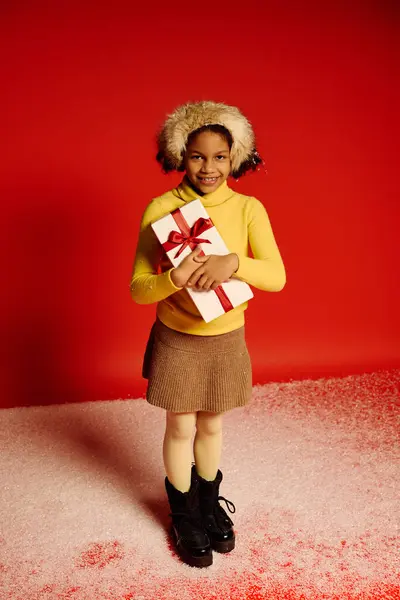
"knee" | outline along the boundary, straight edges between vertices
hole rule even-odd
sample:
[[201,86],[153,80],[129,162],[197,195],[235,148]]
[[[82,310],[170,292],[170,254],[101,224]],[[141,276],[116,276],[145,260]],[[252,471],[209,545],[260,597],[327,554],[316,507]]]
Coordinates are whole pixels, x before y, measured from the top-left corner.
[[193,435],[196,421],[196,413],[177,413],[167,412],[166,423],[166,434],[171,437],[177,440],[186,441],[191,439]]
[[197,415],[197,419],[196,423],[197,431],[203,435],[212,436],[220,435],[222,432],[222,414],[216,413],[199,412]]

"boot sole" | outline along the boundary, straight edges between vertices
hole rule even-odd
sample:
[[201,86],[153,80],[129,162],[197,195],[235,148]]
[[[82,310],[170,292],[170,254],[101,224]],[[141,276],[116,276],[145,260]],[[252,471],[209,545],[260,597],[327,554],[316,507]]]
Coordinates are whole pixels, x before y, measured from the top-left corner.
[[200,557],[196,557],[192,555],[182,546],[178,545],[176,535],[174,529],[172,529],[171,533],[175,548],[177,553],[183,562],[193,567],[200,568],[205,568],[211,566],[213,563],[213,558],[211,546],[208,553]]
[[228,553],[232,551],[235,547],[235,538],[226,541],[220,542],[213,540],[211,540],[212,549],[217,552],[220,553]]

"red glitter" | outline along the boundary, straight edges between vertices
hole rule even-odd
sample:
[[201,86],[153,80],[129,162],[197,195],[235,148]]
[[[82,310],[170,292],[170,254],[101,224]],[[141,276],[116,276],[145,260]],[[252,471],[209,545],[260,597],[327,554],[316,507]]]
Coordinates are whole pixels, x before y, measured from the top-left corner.
[[57,600],[78,600],[78,598],[75,594],[81,590],[82,589],[78,586],[76,587],[72,587],[68,589],[67,590],[57,594]]
[[123,558],[124,554],[121,544],[117,541],[112,542],[96,543],[91,544],[87,550],[81,554],[80,561],[76,563],[79,568],[99,568],[101,569],[113,562]]

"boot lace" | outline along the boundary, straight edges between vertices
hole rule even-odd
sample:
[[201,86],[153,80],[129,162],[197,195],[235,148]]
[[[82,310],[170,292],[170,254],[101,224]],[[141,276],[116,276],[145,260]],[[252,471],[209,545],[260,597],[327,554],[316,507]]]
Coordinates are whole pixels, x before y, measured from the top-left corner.
[[233,502],[228,500],[224,497],[222,496],[218,496],[217,500],[220,501],[224,501],[230,513],[233,514],[237,511]]
[[230,526],[234,526],[233,522],[225,511],[219,503],[219,501],[225,502],[227,508],[230,513],[233,514],[237,511],[236,510],[234,503],[228,500],[222,496],[218,496],[217,501],[215,515],[217,523],[219,528],[222,529],[224,525],[228,522]]

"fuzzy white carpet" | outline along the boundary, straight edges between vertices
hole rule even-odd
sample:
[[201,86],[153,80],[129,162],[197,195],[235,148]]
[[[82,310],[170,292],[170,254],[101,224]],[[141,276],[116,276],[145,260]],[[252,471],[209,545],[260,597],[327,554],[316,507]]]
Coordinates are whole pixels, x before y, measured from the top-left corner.
[[337,379],[296,382],[255,387],[251,405],[225,415],[222,494],[236,504],[235,525],[238,547],[229,555],[214,554],[214,566],[199,571],[180,563],[168,540],[166,529],[169,523],[162,462],[163,412],[141,400],[115,401],[0,410],[0,483],[0,600],[221,600],[396,599],[400,598],[400,517],[399,370]]

